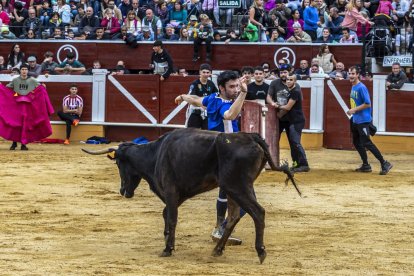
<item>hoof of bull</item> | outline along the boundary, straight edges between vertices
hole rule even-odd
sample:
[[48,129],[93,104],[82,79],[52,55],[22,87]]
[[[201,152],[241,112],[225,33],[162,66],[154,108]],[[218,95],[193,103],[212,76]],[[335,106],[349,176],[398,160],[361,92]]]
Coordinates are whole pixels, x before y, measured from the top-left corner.
[[212,253],[212,256],[217,257],[219,257],[223,255],[223,250],[216,248],[215,248]]
[[172,252],[170,251],[163,251],[160,255],[160,257],[168,257],[172,256]]
[[261,264],[263,263],[267,255],[266,251],[264,250],[259,254],[258,255],[260,263]]

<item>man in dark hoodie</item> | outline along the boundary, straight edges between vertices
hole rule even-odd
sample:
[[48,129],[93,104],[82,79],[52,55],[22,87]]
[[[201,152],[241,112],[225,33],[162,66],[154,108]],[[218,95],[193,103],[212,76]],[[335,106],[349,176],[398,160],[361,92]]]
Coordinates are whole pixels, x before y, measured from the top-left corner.
[[162,41],[158,40],[154,42],[153,47],[153,51],[151,58],[150,68],[154,70],[154,74],[159,74],[160,76],[160,80],[162,81],[168,78],[173,71],[173,61],[171,57],[168,52],[164,49],[163,50],[163,45]]

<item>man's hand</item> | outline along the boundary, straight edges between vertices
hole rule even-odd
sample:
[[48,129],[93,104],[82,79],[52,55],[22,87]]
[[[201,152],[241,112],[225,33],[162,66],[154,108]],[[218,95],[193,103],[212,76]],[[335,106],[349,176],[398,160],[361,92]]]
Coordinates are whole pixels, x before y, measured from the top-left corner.
[[240,77],[242,78],[239,78],[240,89],[242,93],[247,93],[247,86],[250,82],[250,79],[248,77],[244,76]]
[[162,76],[160,76],[160,81],[164,81],[166,79]]
[[346,112],[348,115],[352,115],[355,114],[356,110],[355,112],[355,109],[351,109]]
[[175,98],[175,102],[177,105],[181,104],[184,100],[183,95],[180,95]]
[[386,84],[386,88],[388,89],[391,84],[391,83],[387,81]]

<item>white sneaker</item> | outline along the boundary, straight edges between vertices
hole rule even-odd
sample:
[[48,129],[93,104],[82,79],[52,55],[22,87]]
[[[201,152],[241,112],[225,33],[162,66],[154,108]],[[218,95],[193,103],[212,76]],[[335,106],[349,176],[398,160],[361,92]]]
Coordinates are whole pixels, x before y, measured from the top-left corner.
[[[219,227],[220,228],[215,228],[212,232],[211,236],[213,241],[217,243],[221,238],[223,234],[223,230]],[[235,245],[240,245],[242,244],[242,240],[231,236],[227,239],[226,245],[230,246]]]

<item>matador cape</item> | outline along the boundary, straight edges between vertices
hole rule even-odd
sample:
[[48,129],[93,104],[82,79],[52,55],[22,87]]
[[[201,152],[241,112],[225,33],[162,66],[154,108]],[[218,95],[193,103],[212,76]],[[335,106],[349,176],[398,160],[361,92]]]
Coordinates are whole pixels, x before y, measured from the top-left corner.
[[20,95],[16,93],[11,89],[0,83],[0,136],[8,140],[18,142],[25,144],[36,141],[38,141],[51,135],[52,131],[49,116],[54,113],[54,110],[44,85],[40,85],[32,91],[26,95]]

